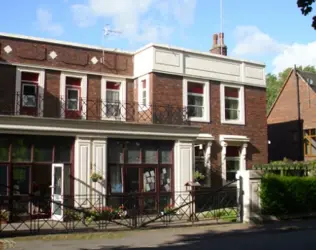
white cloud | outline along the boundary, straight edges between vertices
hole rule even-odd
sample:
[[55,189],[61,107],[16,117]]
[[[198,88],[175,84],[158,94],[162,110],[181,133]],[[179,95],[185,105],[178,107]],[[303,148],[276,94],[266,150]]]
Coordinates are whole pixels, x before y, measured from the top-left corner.
[[272,56],[273,73],[278,73],[289,67],[293,67],[295,63],[298,66],[303,65],[301,66],[315,65],[316,59],[316,41],[306,44],[287,44],[281,43],[274,39],[272,37],[265,33],[255,26],[240,26],[236,28],[234,33],[236,40],[236,44],[232,52],[233,55],[238,56],[254,56],[258,57],[263,56]]
[[37,17],[36,24],[37,26],[40,31],[48,33],[53,36],[58,36],[62,35],[64,31],[62,25],[53,22],[52,15],[50,11],[40,8],[36,10],[36,19]]
[[132,42],[151,42],[165,40],[169,37],[176,28],[189,25],[194,21],[194,16],[196,0],[111,0],[89,0],[87,4],[80,4],[72,5],[72,9],[74,20],[79,27],[88,27],[94,25],[96,21],[103,18],[111,21],[111,28],[119,30],[122,32],[122,36]]

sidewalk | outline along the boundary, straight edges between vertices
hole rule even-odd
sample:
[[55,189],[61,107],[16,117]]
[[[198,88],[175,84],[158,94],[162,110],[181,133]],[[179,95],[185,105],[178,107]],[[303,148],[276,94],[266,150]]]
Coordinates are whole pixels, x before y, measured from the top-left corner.
[[[39,250],[45,248],[45,249],[68,250],[107,249],[111,249],[118,246],[127,246],[134,249],[145,247],[155,247],[163,245],[167,245],[176,242],[179,244],[187,239],[195,239],[197,238],[205,240],[206,238],[210,240],[214,237],[229,237],[239,235],[246,235],[252,237],[251,235],[272,234],[283,232],[291,232],[295,231],[316,229],[316,220],[306,220],[304,221],[297,221],[279,222],[258,226],[253,226],[245,224],[231,224],[180,228],[171,228],[151,230],[144,230],[121,232],[116,233],[115,237],[106,237],[106,233],[98,235],[99,239],[92,236],[90,240],[77,240],[71,239],[71,235],[66,235],[70,237],[66,240],[62,240],[64,236],[59,236],[44,237],[40,240],[33,240],[29,238],[25,241],[17,240],[15,248],[10,248],[14,250]],[[127,247],[119,249],[127,249]]]

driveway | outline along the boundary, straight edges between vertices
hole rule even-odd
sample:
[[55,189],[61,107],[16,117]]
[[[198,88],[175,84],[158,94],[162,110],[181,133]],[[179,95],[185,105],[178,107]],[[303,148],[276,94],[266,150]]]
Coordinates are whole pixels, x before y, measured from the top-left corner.
[[259,250],[280,250],[284,249],[289,250],[295,250],[300,249],[309,250],[314,250],[316,243],[316,220],[297,225],[287,224],[279,226],[270,226],[257,228],[253,228],[246,225],[235,224],[233,225],[221,225],[205,227],[195,227],[171,229],[172,228],[155,230],[132,231],[124,233],[118,233],[116,237],[108,238],[84,240],[62,240],[58,239],[52,240],[36,240],[18,241],[14,250],[48,250],[52,249],[61,250],[102,250],[127,249],[134,250],[138,249],[142,250],[153,249],[169,250],[186,249],[229,250],[233,249],[252,250],[254,249]]

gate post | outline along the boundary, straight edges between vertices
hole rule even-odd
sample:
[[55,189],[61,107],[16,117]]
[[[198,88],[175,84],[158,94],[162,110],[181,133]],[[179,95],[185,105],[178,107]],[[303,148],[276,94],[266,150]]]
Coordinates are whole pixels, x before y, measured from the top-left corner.
[[239,179],[240,183],[237,188],[237,193],[239,201],[241,222],[247,223],[252,222],[257,222],[262,220],[261,215],[260,198],[259,189],[262,176],[262,172],[255,170],[241,170],[237,171],[236,178]]

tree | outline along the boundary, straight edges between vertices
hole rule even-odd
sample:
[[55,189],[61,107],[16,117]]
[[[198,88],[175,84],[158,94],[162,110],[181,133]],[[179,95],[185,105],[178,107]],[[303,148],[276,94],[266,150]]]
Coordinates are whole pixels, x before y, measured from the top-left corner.
[[[266,89],[267,97],[267,111],[269,111],[271,107],[278,95],[290,72],[292,68],[288,68],[281,72],[277,75],[269,73],[266,75],[267,91]],[[316,73],[316,67],[314,66],[306,66],[304,67],[300,66],[296,69],[303,71],[314,73]]]
[[[306,16],[312,11],[312,4],[316,1],[314,0],[297,0],[297,4],[298,8],[300,8],[303,15]],[[315,30],[316,28],[316,16],[313,17],[312,26]]]

